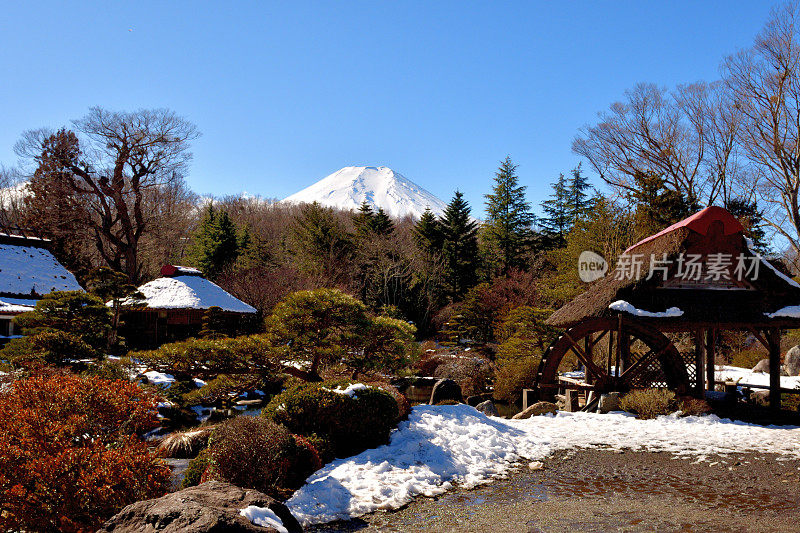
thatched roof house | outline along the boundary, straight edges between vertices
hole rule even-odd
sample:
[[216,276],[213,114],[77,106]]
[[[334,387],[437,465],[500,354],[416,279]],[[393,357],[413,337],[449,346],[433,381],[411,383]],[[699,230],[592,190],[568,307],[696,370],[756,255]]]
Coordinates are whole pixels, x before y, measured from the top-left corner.
[[615,269],[599,280],[590,284],[586,291],[553,313],[547,322],[553,326],[568,327],[590,317],[633,316],[646,322],[657,322],[659,329],[693,329],[702,324],[712,324],[718,327],[736,327],[742,325],[750,327],[777,325],[800,316],[800,298],[800,286],[766,259],[753,251],[739,221],[723,208],[711,206],[633,245],[620,256]]
[[15,234],[7,230],[0,234],[0,342],[18,334],[12,321],[14,316],[32,310],[36,303],[42,296],[55,291],[79,291],[83,290],[72,273],[63,266],[48,249],[49,240],[27,235],[23,233]]
[[197,334],[202,326],[203,317],[207,310],[213,307],[221,309],[223,315],[235,330],[238,323],[256,316],[257,312],[255,308],[236,298],[214,283],[204,277],[201,271],[194,268],[175,265],[165,265],[161,270],[162,277],[146,283],[137,289],[145,298],[131,303],[137,306],[124,312],[125,327],[123,332],[133,346],[154,346],[166,342],[186,338]]

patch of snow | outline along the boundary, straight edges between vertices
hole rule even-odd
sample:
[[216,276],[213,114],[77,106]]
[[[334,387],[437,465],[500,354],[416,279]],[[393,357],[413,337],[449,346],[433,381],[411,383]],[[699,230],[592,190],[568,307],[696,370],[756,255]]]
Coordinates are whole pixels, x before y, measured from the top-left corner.
[[339,386],[335,389],[322,388],[324,390],[347,396],[353,398],[357,398],[357,392],[365,390],[369,388],[367,385],[360,383],[354,383],[343,389]]
[[772,313],[764,313],[768,318],[783,317],[796,318],[800,318],[800,305],[795,305],[791,306],[787,306],[776,311]]
[[766,427],[720,419],[715,416],[691,417],[663,416],[653,420],[637,420],[629,414],[560,413],[521,420],[509,420],[487,417],[468,405],[415,406],[408,418],[392,434],[390,443],[349,458],[335,460],[308,478],[307,483],[285,503],[304,526],[354,517],[375,511],[397,509],[419,495],[432,496],[444,493],[456,484],[469,488],[506,474],[521,461],[531,462],[540,461],[557,451],[579,448],[626,449],[668,452],[678,456],[701,457],[705,455],[744,452],[779,453],[800,459],[800,428],[782,427]]
[[200,388],[206,385],[206,383],[205,381],[198,378],[193,378],[193,381],[195,385],[199,388]]
[[[737,382],[741,386],[752,385],[769,386],[770,373],[753,372],[749,369],[727,365],[721,366],[715,366],[715,380],[722,381],[732,381]],[[791,389],[800,388],[800,376],[781,376],[780,381],[781,387]]]
[[212,282],[202,277],[193,275],[166,277],[158,278],[143,285],[138,289],[146,298],[142,301],[125,301],[124,304],[145,304],[148,308],[157,309],[207,309],[214,306],[219,307],[225,311],[244,313],[257,313],[255,308],[234,297]]
[[[42,247],[5,244],[0,244],[0,292],[5,293],[23,295],[37,294],[42,295],[55,291],[84,291],[73,274],[60,264],[50,251]],[[3,298],[8,304],[17,304],[9,299]],[[26,304],[32,300],[27,298]]]
[[197,421],[201,423],[209,419],[211,415],[216,409],[215,407],[193,406],[189,408],[195,413]]
[[156,371],[155,370],[151,370],[143,373],[142,375],[146,377],[150,383],[165,388],[169,388],[175,380],[174,376]]
[[679,317],[683,315],[683,311],[676,307],[672,307],[662,312],[654,312],[638,309],[628,302],[624,300],[618,300],[608,305],[609,309],[628,313],[635,316],[646,317],[655,317],[662,318]]
[[284,526],[282,521],[278,515],[268,508],[251,505],[240,510],[240,515],[248,519],[252,523],[258,526],[274,528],[279,533],[288,533],[288,530]]
[[302,190],[284,199],[283,202],[296,204],[317,202],[322,205],[348,210],[358,210],[364,200],[375,209],[381,208],[392,218],[402,218],[409,215],[419,219],[428,207],[436,216],[442,216],[447,206],[442,200],[402,175],[387,167],[361,166],[345,167]]

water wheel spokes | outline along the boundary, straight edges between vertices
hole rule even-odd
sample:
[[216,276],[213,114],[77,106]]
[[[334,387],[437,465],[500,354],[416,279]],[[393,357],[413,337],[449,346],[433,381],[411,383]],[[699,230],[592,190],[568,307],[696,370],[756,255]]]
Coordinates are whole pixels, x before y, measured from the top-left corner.
[[[613,391],[624,392],[634,388],[667,387],[682,393],[689,392],[689,378],[684,361],[671,341],[661,332],[633,319],[624,319],[617,317],[588,319],[566,330],[546,351],[540,364],[535,386],[541,399],[552,400],[558,389],[576,389],[584,393],[586,408],[597,402],[601,393]],[[577,374],[564,374],[581,368],[583,372],[582,380]]]

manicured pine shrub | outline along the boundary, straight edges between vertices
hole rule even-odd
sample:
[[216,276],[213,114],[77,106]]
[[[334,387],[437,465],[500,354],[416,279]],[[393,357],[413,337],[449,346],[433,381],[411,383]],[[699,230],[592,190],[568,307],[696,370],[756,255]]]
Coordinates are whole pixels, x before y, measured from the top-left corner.
[[[305,436],[313,436],[329,443],[334,457],[346,457],[388,442],[389,434],[396,424],[399,416],[398,404],[391,394],[376,387],[357,390],[352,396],[337,392],[345,390],[353,381],[340,381],[300,384],[274,397],[263,411],[262,415],[285,426],[294,433]],[[322,453],[324,462],[333,458]]]

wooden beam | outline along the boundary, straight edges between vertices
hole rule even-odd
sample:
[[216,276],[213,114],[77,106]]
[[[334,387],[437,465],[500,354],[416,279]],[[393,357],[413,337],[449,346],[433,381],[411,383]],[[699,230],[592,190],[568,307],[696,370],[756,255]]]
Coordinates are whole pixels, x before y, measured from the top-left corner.
[[704,329],[699,329],[694,332],[695,338],[695,391],[698,397],[703,398],[705,371],[704,373],[705,358]]
[[768,333],[769,346],[770,392],[770,408],[775,411],[780,410],[781,404],[780,381],[780,330],[777,328],[771,328]]
[[704,354],[705,352],[706,390],[713,391],[715,384],[715,351],[716,331],[713,327],[706,330],[705,347]]

